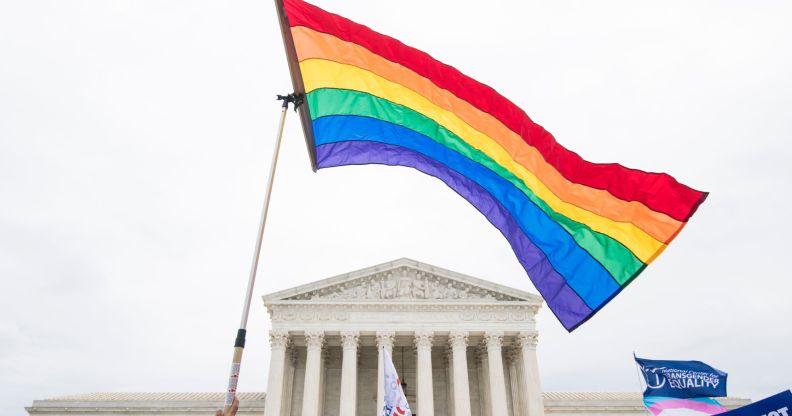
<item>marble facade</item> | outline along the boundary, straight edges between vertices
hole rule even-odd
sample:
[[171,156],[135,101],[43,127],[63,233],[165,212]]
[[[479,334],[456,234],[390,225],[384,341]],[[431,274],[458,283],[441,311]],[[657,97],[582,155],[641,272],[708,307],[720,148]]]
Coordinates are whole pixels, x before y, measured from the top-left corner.
[[272,322],[270,336],[272,352],[264,416],[380,415],[382,406],[382,367],[380,349],[388,350],[406,387],[406,393],[414,413],[419,416],[544,416],[536,352],[538,338],[534,318],[543,301],[538,296],[408,259],[403,259],[264,296],[264,302]]

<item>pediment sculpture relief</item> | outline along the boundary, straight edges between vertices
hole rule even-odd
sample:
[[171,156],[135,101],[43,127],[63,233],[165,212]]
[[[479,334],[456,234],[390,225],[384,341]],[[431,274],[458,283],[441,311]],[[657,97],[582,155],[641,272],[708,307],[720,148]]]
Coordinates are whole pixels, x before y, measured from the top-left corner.
[[458,300],[486,300],[519,301],[520,299],[493,291],[422,271],[404,267],[400,269],[379,273],[341,284],[335,285],[290,297],[289,300]]

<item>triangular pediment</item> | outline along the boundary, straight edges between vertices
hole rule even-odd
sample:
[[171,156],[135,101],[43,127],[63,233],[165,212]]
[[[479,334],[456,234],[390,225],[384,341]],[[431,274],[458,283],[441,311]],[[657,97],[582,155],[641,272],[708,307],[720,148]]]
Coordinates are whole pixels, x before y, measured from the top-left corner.
[[265,303],[288,301],[342,301],[346,302],[365,301],[402,301],[455,301],[526,302],[538,305],[543,301],[539,296],[445,269],[408,259],[401,259],[319,281],[264,296]]

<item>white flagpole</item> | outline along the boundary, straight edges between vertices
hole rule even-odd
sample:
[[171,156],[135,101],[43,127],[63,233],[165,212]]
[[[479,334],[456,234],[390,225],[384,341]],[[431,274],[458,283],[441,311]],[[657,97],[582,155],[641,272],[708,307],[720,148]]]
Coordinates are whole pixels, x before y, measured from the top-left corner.
[[[639,390],[641,393],[641,402],[644,408],[648,414],[650,416],[654,416],[654,415],[645,404],[644,400],[643,399],[643,394],[644,388],[642,382],[643,379],[641,370],[640,366],[636,360],[635,362],[637,373],[638,382]],[[634,351],[633,350],[634,359],[637,359],[637,357]]]
[[246,334],[246,329],[252,298],[253,289],[255,282],[260,253],[274,179],[284,127],[286,115],[289,103],[293,103],[296,109],[302,102],[302,97],[292,93],[286,96],[277,95],[278,100],[283,100],[282,108],[269,175],[258,231],[245,299],[240,323],[235,342],[230,373],[223,411],[224,415],[229,415],[231,407],[235,398]]

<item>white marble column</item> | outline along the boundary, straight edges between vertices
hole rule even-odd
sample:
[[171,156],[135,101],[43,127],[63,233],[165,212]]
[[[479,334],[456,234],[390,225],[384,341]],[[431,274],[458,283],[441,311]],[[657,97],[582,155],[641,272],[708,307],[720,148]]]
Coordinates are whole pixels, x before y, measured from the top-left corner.
[[536,348],[538,341],[538,334],[535,332],[523,332],[518,335],[517,340],[518,346],[520,350],[520,360],[522,377],[520,390],[523,394],[524,409],[526,409],[525,416],[544,416],[544,408],[538,366],[538,362],[536,352]]
[[321,385],[322,349],[324,341],[324,333],[321,331],[305,331],[306,357],[306,364],[302,408],[302,416],[319,416],[320,401],[321,395]]
[[479,399],[480,413],[483,416],[493,416],[491,410],[489,380],[488,359],[485,345],[480,345],[475,349],[478,377]]
[[268,392],[272,395],[273,399],[265,402],[265,408],[264,412],[265,416],[280,416],[282,407],[282,401],[284,385],[286,357],[286,352],[289,341],[289,336],[287,331],[275,330],[271,330],[269,335],[271,348],[271,358],[268,377]]
[[433,332],[429,331],[416,331],[414,340],[417,353],[417,375],[416,379],[417,395],[417,414],[424,416],[434,416],[433,385],[431,350],[433,339]]
[[445,405],[447,416],[455,416],[455,406],[453,400],[454,383],[453,374],[453,351],[449,345],[445,350],[443,355],[444,357],[444,368],[446,380],[446,401]]
[[521,410],[518,416],[527,416],[527,412],[528,400],[527,393],[524,389],[526,384],[525,383],[524,368],[522,360],[522,354],[521,349],[517,340],[515,340],[515,351],[517,355],[517,370],[518,378],[516,382],[520,392],[519,399],[519,407]]
[[339,415],[344,415],[355,416],[357,405],[357,359],[359,336],[359,331],[341,331],[341,343],[343,351],[340,393],[340,402]]
[[297,357],[297,350],[292,347],[288,347],[286,354],[286,380],[283,391],[282,413],[284,415],[291,415],[293,393],[294,391],[294,376],[296,371]]
[[467,363],[467,355],[468,331],[452,331],[449,335],[449,341],[452,351],[452,369],[454,416],[471,416],[471,407],[469,381]]
[[510,348],[505,351],[506,362],[508,367],[509,379],[509,389],[511,393],[511,403],[513,416],[524,416],[524,409],[522,406],[521,397],[522,395],[520,389],[519,362],[520,356],[519,351],[515,348]]
[[[377,403],[375,416],[382,416],[384,404],[384,365],[382,351],[384,348],[392,360],[392,354],[395,332],[391,331],[376,331],[376,337],[378,360],[377,393]],[[405,376],[400,374],[400,378]]]
[[498,415],[507,415],[508,410],[502,352],[502,343],[503,333],[498,331],[486,332],[484,336],[484,340],[486,344],[488,361],[491,413],[493,416]]
[[319,388],[319,406],[318,415],[325,415],[324,408],[326,400],[326,384],[327,370],[329,362],[329,357],[327,349],[327,344],[326,341],[323,345],[321,350]]

